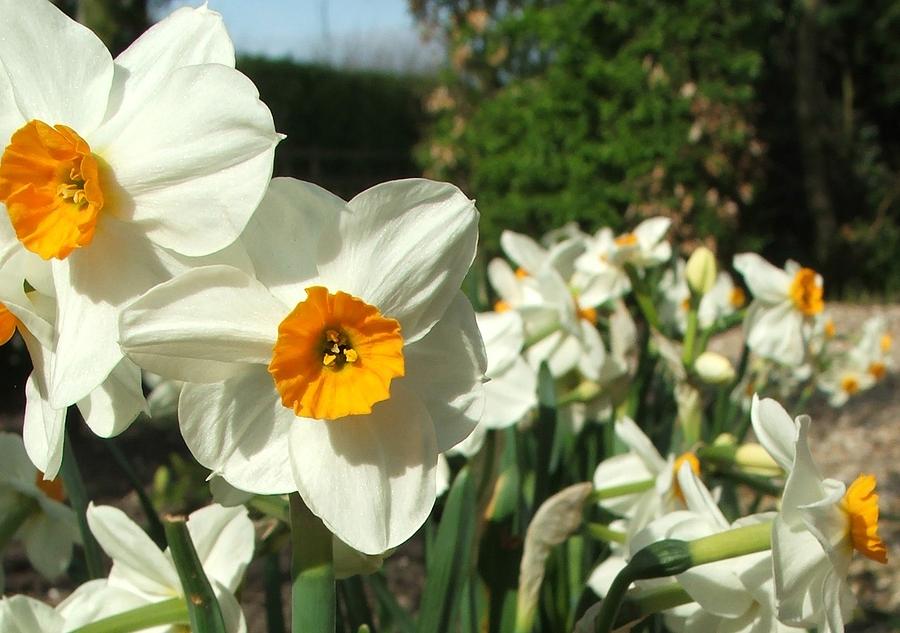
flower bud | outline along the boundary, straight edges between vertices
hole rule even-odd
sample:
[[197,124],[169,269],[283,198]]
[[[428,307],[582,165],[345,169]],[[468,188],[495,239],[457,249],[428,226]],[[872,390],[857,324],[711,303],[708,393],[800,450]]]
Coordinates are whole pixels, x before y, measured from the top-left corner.
[[775,461],[763,447],[756,443],[745,443],[738,447],[735,454],[735,464],[741,468],[744,472],[766,476],[776,476],[781,473],[781,469]]
[[707,248],[702,246],[693,251],[685,267],[685,276],[692,293],[698,296],[702,296],[709,292],[713,287],[715,283],[717,274],[717,266],[714,254]]
[[735,379],[735,371],[730,361],[720,354],[707,351],[700,355],[694,362],[694,368],[698,376],[704,383],[716,385],[725,384]]

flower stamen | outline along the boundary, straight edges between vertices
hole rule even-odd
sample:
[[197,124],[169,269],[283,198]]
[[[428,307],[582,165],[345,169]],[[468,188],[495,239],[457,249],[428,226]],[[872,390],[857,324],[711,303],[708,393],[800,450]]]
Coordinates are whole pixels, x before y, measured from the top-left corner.
[[789,290],[790,296],[797,310],[807,316],[814,316],[824,311],[823,290],[818,274],[812,268],[801,268],[795,275]]

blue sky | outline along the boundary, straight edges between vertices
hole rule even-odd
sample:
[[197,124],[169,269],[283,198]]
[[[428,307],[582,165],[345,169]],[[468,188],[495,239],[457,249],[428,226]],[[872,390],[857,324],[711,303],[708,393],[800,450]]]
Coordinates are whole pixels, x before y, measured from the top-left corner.
[[[209,7],[221,13],[238,52],[290,58],[307,61],[322,61],[342,66],[422,71],[439,65],[442,58],[442,47],[436,43],[425,44],[421,40],[418,29],[408,9],[407,0],[209,0]],[[198,5],[198,1],[175,0],[169,6]]]

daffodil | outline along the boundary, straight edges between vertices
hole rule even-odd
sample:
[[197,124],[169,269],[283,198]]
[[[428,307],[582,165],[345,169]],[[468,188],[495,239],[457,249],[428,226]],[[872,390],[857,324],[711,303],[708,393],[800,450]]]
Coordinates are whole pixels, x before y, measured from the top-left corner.
[[[11,433],[0,433],[0,462],[3,466],[0,470],[0,516],[7,517],[21,513],[21,524],[15,535],[23,541],[28,558],[36,570],[51,581],[57,578],[65,571],[71,561],[73,544],[81,541],[74,512],[65,504],[65,492],[60,479],[45,480],[43,474],[30,462],[21,437]],[[0,587],[2,587],[2,570],[0,570]]]
[[451,185],[416,179],[385,183],[363,192],[348,203],[315,186],[290,179],[275,179],[242,238],[252,260],[257,278],[228,265],[197,268],[149,291],[122,312],[121,339],[124,350],[145,368],[166,377],[187,381],[178,406],[183,438],[199,462],[240,489],[260,494],[299,492],[308,507],[343,541],[366,554],[378,554],[406,540],[426,519],[434,502],[436,456],[466,438],[482,415],[485,355],[472,308],[459,289],[475,253],[478,214],[472,202]]
[[734,256],[734,266],[742,275],[753,296],[744,321],[745,339],[750,349],[761,356],[786,365],[796,366],[802,363],[806,354],[813,318],[824,310],[822,278],[812,269],[799,266],[796,262],[789,261],[783,270],[775,267],[756,254],[745,253]]
[[[184,595],[179,576],[168,550],[161,551],[142,529],[116,507],[90,505],[86,514],[91,531],[102,548],[113,561],[109,577],[84,583],[57,608],[66,621],[66,631],[116,614]],[[229,633],[243,633],[246,629],[243,613],[234,595],[252,558],[255,538],[253,525],[243,507],[228,508],[211,504],[192,513],[187,518],[186,525],[202,567],[216,595]],[[160,632],[175,633],[180,627],[160,627]]]
[[115,60],[91,31],[71,20],[46,0],[1,0],[0,39],[0,148],[0,202],[8,213],[0,237],[0,265],[23,248],[48,261],[57,299],[56,335],[47,388],[50,406],[58,411],[86,397],[112,373],[124,358],[116,340],[117,310],[122,304],[167,278],[189,259],[219,251],[235,241],[261,198],[271,173],[274,148],[279,139],[270,115],[251,82],[234,69],[234,51],[219,15],[206,9],[180,9],[147,31]]
[[763,446],[787,473],[781,508],[773,525],[772,550],[779,620],[792,626],[815,627],[823,633],[842,633],[855,601],[847,582],[848,569],[854,551],[884,564],[887,559],[886,547],[878,533],[878,496],[875,492],[875,476],[861,474],[849,487],[839,481],[822,478],[812,458],[808,443],[810,417],[803,415],[793,420],[775,400],[754,398],[751,417],[754,430]]
[[39,601],[23,595],[0,598],[0,630],[4,633],[62,633],[66,630],[64,617],[55,609]]

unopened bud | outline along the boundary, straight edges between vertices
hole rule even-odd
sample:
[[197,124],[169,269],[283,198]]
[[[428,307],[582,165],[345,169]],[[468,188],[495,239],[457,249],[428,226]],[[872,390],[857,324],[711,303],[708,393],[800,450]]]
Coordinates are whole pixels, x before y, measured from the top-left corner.
[[685,276],[688,284],[692,292],[698,296],[702,296],[709,292],[715,284],[717,273],[717,266],[715,256],[708,248],[702,246],[693,251],[685,267]]
[[775,461],[763,447],[756,443],[745,443],[738,447],[735,454],[735,464],[741,468],[745,472],[767,476],[773,476],[781,473],[781,469]]
[[733,381],[735,377],[735,371],[730,361],[725,357],[720,354],[713,352],[704,352],[694,361],[694,369],[699,377],[704,383],[716,385],[724,384]]

